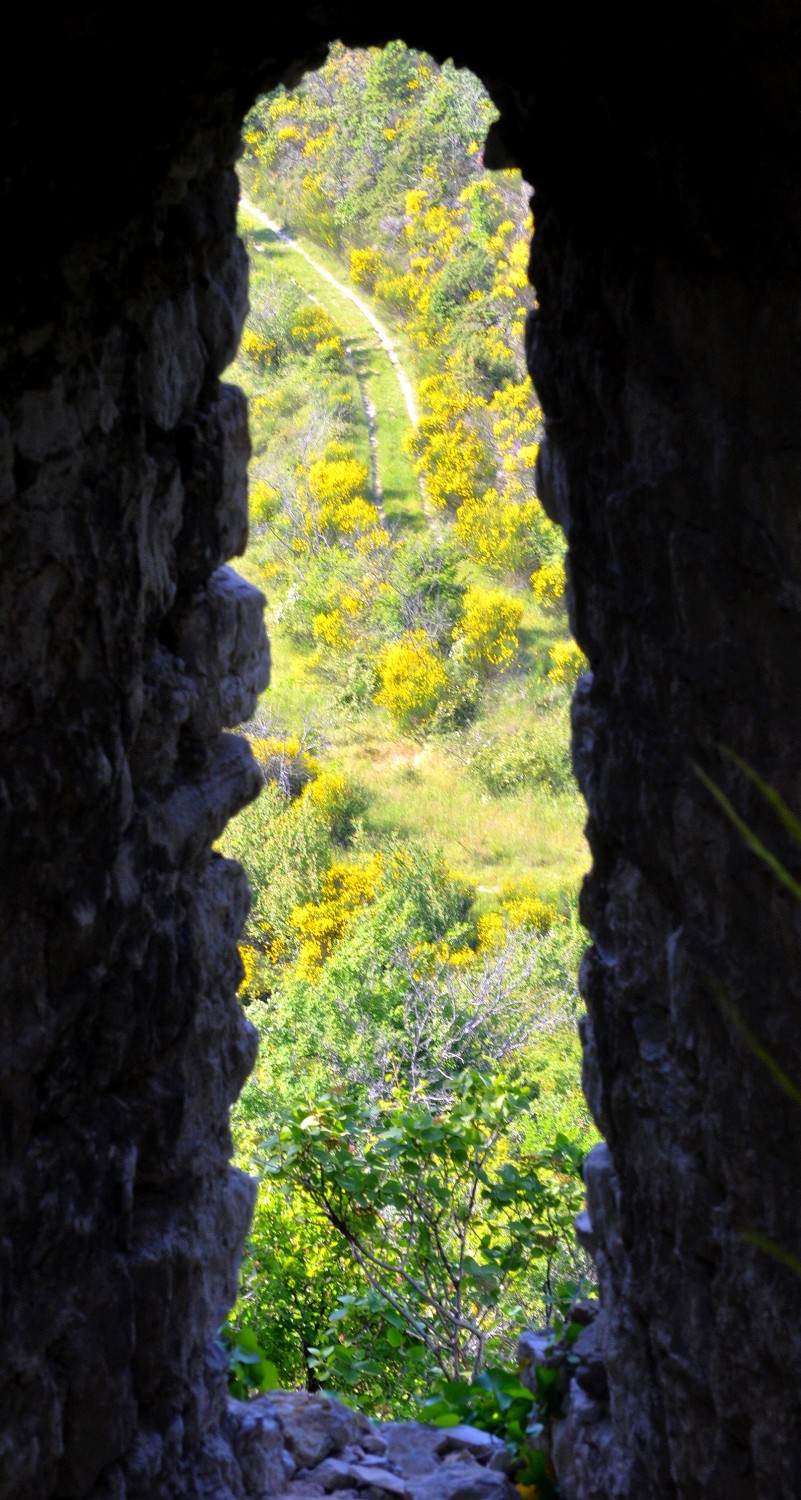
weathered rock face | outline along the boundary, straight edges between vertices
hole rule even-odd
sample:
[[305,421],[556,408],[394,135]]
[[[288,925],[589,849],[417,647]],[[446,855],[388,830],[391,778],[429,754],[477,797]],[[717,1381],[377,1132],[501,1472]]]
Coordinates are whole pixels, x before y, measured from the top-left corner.
[[643,7],[641,17],[553,5],[496,26],[410,3],[396,25],[361,2],[267,14],[226,15],[175,38],[108,5],[62,5],[57,19],[21,14],[3,86],[5,272],[0,294],[0,608],[0,815],[4,837],[0,1099],[0,1496],[6,1500],[242,1495],[259,1483],[253,1441],[233,1437],[213,1335],[231,1297],[252,1191],[230,1168],[227,1111],[252,1058],[251,1034],[236,1004],[236,939],[247,899],[241,874],[210,851],[219,828],[258,786],[246,748],[224,731],[246,712],[266,673],[258,601],[223,566],[244,545],[246,424],[242,397],[218,383],[237,341],[246,296],[232,170],[240,120],[256,90],[319,59],[326,39],[377,43],[394,34],[475,67],[503,106],[494,151],[514,153],[537,192],[531,368],[548,417],[541,492],[570,535],[573,620],[593,670],[576,697],[576,752],[595,863],[583,906],[595,942],[584,969],[586,1090],[608,1143],[589,1170],[590,1217],[605,1305],[602,1344],[609,1410],[577,1392],[557,1445],[566,1495],[691,1500],[796,1495],[801,1425],[801,1281],[748,1236],[801,1255],[796,1183],[801,1114],[744,1038],[750,1032],[800,1081],[798,905],[744,848],[693,774],[691,758],[707,766],[774,848],[797,866],[797,852],[716,744],[732,746],[799,807],[799,542],[799,39],[794,8],[778,0]]
[[[797,871],[800,854],[745,777],[718,749],[730,746],[798,810],[801,643],[798,585],[799,381],[798,265],[777,223],[780,192],[787,224],[799,225],[798,188],[781,179],[781,150],[773,137],[773,166],[758,183],[757,163],[770,131],[742,146],[741,161],[758,203],[746,234],[721,194],[703,136],[695,168],[656,152],[652,189],[621,210],[616,236],[569,225],[554,208],[540,215],[532,265],[542,307],[530,330],[530,366],[550,419],[540,494],[569,533],[575,632],[592,665],[574,704],[575,763],[588,806],[593,868],[583,895],[583,914],[594,940],[583,970],[585,1091],[607,1143],[587,1163],[590,1234],[607,1313],[602,1338],[610,1405],[598,1426],[579,1386],[570,1407],[571,1441],[559,1445],[566,1496],[791,1497],[799,1492],[801,1349],[797,1320],[801,1280],[748,1236],[799,1257],[801,1229],[794,1183],[801,1149],[801,1109],[781,1089],[756,1050],[765,1047],[797,1083],[801,1078],[799,938],[801,906],[746,847],[694,772],[697,761],[724,787],[748,822]],[[747,70],[732,69],[731,86],[748,98]]]
[[137,275],[111,242],[71,252],[61,264],[73,296],[27,338],[24,383],[17,363],[3,423],[2,724],[3,931],[2,1150],[0,1393],[0,1495],[17,1497],[152,1494],[161,1482],[222,1495],[240,1474],[218,1432],[226,1378],[211,1341],[235,1291],[238,1259],[252,1204],[252,1185],[231,1167],[227,1114],[255,1056],[252,1032],[234,998],[239,975],[236,940],[249,900],[242,871],[210,851],[213,839],[261,784],[246,744],[223,730],[241,720],[268,679],[262,598],[223,564],[246,543],[247,420],[244,397],[217,379],[236,348],[246,295],[244,259],[233,233],[236,185],[230,166],[209,161],[184,196],[180,215],[164,206],[150,227],[159,252],[132,245]]

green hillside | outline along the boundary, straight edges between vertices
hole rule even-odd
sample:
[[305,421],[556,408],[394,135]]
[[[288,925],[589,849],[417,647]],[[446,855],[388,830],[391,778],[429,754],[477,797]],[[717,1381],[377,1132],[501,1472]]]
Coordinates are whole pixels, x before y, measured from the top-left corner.
[[[510,1358],[518,1327],[548,1317],[583,1268],[568,1227],[582,1193],[576,1167],[594,1135],[578,1085],[575,976],[582,943],[575,902],[586,859],[582,808],[568,764],[568,699],[582,664],[564,615],[563,541],[536,498],[533,476],[542,418],[522,365],[522,327],[532,296],[525,274],[530,224],[520,175],[485,172],[480,149],[493,110],[476,79],[396,44],[379,53],[333,49],[329,64],[294,91],[261,99],[245,126],[242,229],[251,262],[251,309],[237,362],[229,373],[251,397],[251,543],[241,570],[266,593],[274,678],[247,732],[267,783],[262,797],[235,820],[220,846],[247,866],[255,896],[242,948],[245,973],[241,996],[262,1036],[260,1058],[234,1119],[242,1164],[265,1173],[235,1327],[270,1358],[282,1383],[327,1382],[377,1411],[409,1411],[441,1370],[431,1298],[398,1313],[400,1254],[380,1276],[334,1221],[355,1190],[331,1141],[359,1158],[377,1196],[358,1210],[391,1245],[397,1217],[423,1212],[398,1198],[399,1168],[374,1157],[387,1126],[422,1150],[409,1110],[422,1109],[458,1148],[452,1162],[441,1140],[418,1174],[463,1160],[465,1119],[495,1121],[468,1232],[452,1227],[472,1270],[472,1332],[461,1326],[447,1368],[467,1371],[486,1358]],[[514,1172],[526,1180],[532,1227],[508,1210],[481,1220],[478,1201]],[[341,1193],[337,1212],[312,1188],[318,1172]]]

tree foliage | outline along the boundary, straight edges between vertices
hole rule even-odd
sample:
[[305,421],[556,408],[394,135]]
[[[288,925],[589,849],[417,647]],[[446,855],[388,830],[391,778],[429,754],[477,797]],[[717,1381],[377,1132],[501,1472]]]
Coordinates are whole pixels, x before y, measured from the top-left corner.
[[[576,1090],[575,973],[582,940],[572,890],[546,899],[531,879],[503,880],[481,890],[402,826],[390,832],[365,789],[293,709],[254,721],[248,736],[266,788],[225,835],[224,852],[246,864],[254,896],[242,943],[242,998],[261,1035],[260,1059],[235,1111],[238,1162],[261,1178],[239,1302],[227,1338],[239,1393],[274,1382],[344,1389],[376,1412],[411,1415],[433,1381],[479,1375],[484,1360],[508,1359],[521,1324],[548,1317],[558,1276],[579,1277],[584,1266],[569,1229],[581,1196],[579,1161],[593,1130]],[[436,739],[481,788],[481,798],[573,795],[564,732],[568,691],[583,663],[564,626],[563,540],[535,494],[542,416],[524,370],[521,329],[534,299],[526,277],[531,221],[520,175],[485,171],[481,146],[494,110],[477,79],[395,42],[382,51],[351,52],[336,44],[325,67],[259,101],[246,122],[243,179],[249,195],[283,223],[339,256],[341,270],[401,333],[420,413],[399,448],[414,497],[406,520],[382,491],[358,350],[319,298],[291,280],[276,241],[252,234],[251,306],[236,371],[251,400],[251,572],[268,597],[275,652],[292,656],[301,688],[326,689],[340,738],[376,722],[415,757]],[[503,690],[512,704],[534,679],[539,693],[536,737],[507,719],[491,733],[484,715]]]
[[[423,1346],[430,1364],[453,1378],[480,1370],[489,1344],[500,1347],[509,1331],[510,1310],[502,1298],[509,1279],[538,1260],[549,1266],[560,1254],[569,1220],[581,1197],[580,1185],[567,1192],[567,1183],[576,1179],[580,1159],[564,1137],[546,1151],[525,1151],[518,1136],[531,1102],[530,1088],[470,1071],[457,1078],[450,1101],[433,1113],[425,1100],[399,1087],[390,1098],[374,1102],[328,1091],[293,1107],[264,1146],[264,1171],[275,1182],[287,1185],[339,1235],[400,1338]],[[343,1352],[334,1345],[318,1352],[317,1371],[340,1375]]]

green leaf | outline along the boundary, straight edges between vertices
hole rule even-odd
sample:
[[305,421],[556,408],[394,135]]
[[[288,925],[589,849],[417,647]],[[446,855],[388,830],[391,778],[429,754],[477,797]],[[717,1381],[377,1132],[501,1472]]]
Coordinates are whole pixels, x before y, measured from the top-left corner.
[[260,1366],[259,1377],[259,1390],[263,1392],[279,1389],[281,1385],[280,1375],[277,1367],[271,1360],[264,1360]]

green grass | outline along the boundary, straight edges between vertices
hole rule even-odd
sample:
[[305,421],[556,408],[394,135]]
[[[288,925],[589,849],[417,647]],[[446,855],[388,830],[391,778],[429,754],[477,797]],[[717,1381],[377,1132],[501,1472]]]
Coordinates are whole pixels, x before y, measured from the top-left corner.
[[[241,214],[241,227],[262,251],[258,261],[274,264],[323,305],[340,328],[349,347],[358,378],[364,385],[377,413],[378,459],[385,513],[388,520],[407,530],[424,530],[426,521],[422,500],[410,459],[403,448],[403,439],[411,426],[393,365],[371,326],[351,301],[318,276],[302,255],[266,227],[260,226],[243,210]],[[347,270],[342,264],[329,257],[315,244],[309,243],[309,253],[343,282],[348,283]],[[382,321],[388,321],[384,312],[380,310]]]
[[[279,628],[272,627],[273,682],[260,707],[273,724],[296,732],[305,726],[324,737],[323,764],[335,763],[366,787],[371,799],[365,819],[365,834],[369,844],[394,831],[421,840],[441,851],[450,867],[460,872],[478,887],[482,906],[491,905],[505,883],[534,879],[545,899],[555,900],[564,890],[575,891],[588,865],[588,851],[583,835],[585,808],[577,792],[551,793],[541,788],[529,788],[507,796],[491,796],[459,761],[453,744],[435,737],[423,742],[402,735],[378,708],[348,723],[337,706],[335,686],[319,676],[314,655],[299,649]],[[488,692],[479,727],[488,734],[525,733],[535,737],[544,708],[529,678],[519,673],[497,681]]]
[[[257,535],[238,566],[243,575],[265,591],[273,657],[273,682],[259,713],[276,727],[298,732],[305,727],[324,739],[323,763],[335,762],[371,794],[363,832],[369,845],[394,831],[439,848],[450,867],[463,873],[478,889],[480,906],[493,905],[505,884],[533,878],[547,900],[576,889],[589,861],[583,834],[584,807],[577,793],[531,787],[503,796],[492,796],[460,761],[458,739],[420,742],[401,734],[382,711],[372,707],[360,719],[347,721],[338,700],[338,688],[319,653],[299,648],[270,616],[288,580],[276,577],[268,541]],[[324,305],[350,345],[359,380],[364,382],[377,413],[380,467],[386,514],[402,527],[420,529],[429,525],[409,461],[401,444],[409,422],[394,368],[371,327],[349,300],[320,278],[304,258],[274,234],[243,213],[242,225],[262,253],[253,255],[255,283],[271,263]],[[486,686],[477,731],[499,741],[510,735],[534,739],[560,696],[547,677],[550,647],[566,636],[563,617],[538,607],[525,580],[500,585],[523,604],[519,669]],[[297,237],[320,264],[347,283],[347,268],[328,249]],[[396,340],[408,370],[416,366],[399,326],[383,306],[371,303]],[[500,582],[481,567],[464,562],[464,581],[497,588]],[[359,456],[367,462],[367,431],[361,408],[354,405],[354,430]],[[232,373],[246,385],[246,362],[240,360]],[[269,597],[271,569],[277,598]]]
[[579,799],[568,793],[557,797],[542,791],[526,791],[507,797],[492,798],[434,741],[420,748],[409,742],[382,738],[368,727],[358,743],[343,747],[339,759],[373,794],[366,820],[367,830],[378,835],[396,831],[424,840],[441,850],[449,866],[468,877],[484,894],[497,895],[504,884],[532,877],[545,898],[554,898],[566,888],[575,889],[587,864],[582,830],[583,812]]

